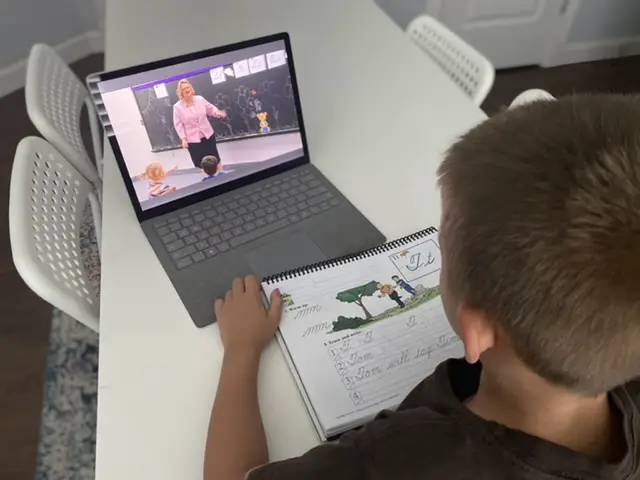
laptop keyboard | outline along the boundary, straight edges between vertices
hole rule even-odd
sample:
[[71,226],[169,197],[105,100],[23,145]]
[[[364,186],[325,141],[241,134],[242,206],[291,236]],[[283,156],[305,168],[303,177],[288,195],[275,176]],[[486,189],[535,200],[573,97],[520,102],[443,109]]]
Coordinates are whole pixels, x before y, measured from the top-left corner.
[[164,246],[178,269],[184,269],[234,248],[305,220],[341,204],[312,172],[294,170],[284,178],[274,180],[258,186],[243,187],[241,194],[230,194],[212,199],[209,204],[173,215],[153,223],[154,227]]

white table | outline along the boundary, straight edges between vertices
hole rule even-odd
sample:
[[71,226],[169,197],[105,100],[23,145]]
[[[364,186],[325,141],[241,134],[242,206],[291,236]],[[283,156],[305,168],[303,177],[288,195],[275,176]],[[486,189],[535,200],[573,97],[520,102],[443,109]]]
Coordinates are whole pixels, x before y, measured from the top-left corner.
[[[282,31],[291,35],[312,161],[390,240],[439,222],[440,198],[435,188],[435,173],[443,153],[452,140],[485,117],[371,0],[239,0],[216,2],[209,0],[108,0],[106,7],[106,68],[111,69]],[[208,420],[218,378],[222,352],[217,327],[195,328],[137,223],[110,149],[105,159],[104,184],[102,297],[98,415],[97,480],[155,479],[200,479]],[[276,344],[266,350],[261,367],[259,392],[272,460],[301,454],[317,443],[313,427]],[[412,216],[395,215],[397,201],[415,206]],[[327,70],[338,74],[326,76]]]

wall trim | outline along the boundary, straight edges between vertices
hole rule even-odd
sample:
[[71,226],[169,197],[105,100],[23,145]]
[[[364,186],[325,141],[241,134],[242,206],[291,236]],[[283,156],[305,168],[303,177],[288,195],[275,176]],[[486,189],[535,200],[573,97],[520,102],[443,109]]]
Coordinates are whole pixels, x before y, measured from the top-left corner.
[[556,46],[557,50],[544,62],[543,66],[548,67],[576,63],[614,58],[640,54],[640,36],[588,42],[572,42]]
[[[58,45],[53,47],[67,63],[72,63],[94,53],[104,52],[104,34],[100,31],[90,31],[70,39]],[[0,98],[14,91],[24,87],[26,77],[27,57],[15,63],[0,69]]]

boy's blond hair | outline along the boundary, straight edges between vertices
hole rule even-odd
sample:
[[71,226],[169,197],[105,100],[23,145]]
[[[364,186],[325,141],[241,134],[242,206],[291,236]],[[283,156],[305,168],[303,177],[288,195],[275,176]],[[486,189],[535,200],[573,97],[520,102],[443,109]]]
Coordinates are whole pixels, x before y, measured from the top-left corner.
[[580,96],[531,104],[499,114],[471,130],[451,148],[437,173],[447,206],[442,224],[443,251],[452,297],[468,306],[485,312],[508,336],[520,358],[534,371],[552,383],[589,395],[603,393],[640,375],[640,101],[632,96]]

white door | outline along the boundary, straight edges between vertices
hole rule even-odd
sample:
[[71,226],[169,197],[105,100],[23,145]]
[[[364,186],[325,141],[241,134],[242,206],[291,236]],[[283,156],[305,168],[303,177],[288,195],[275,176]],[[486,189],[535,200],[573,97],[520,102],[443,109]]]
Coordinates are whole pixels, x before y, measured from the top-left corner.
[[543,64],[552,52],[566,26],[567,11],[570,4],[569,0],[427,0],[427,12],[459,35],[475,48],[489,58],[496,68],[505,68],[518,66]]

